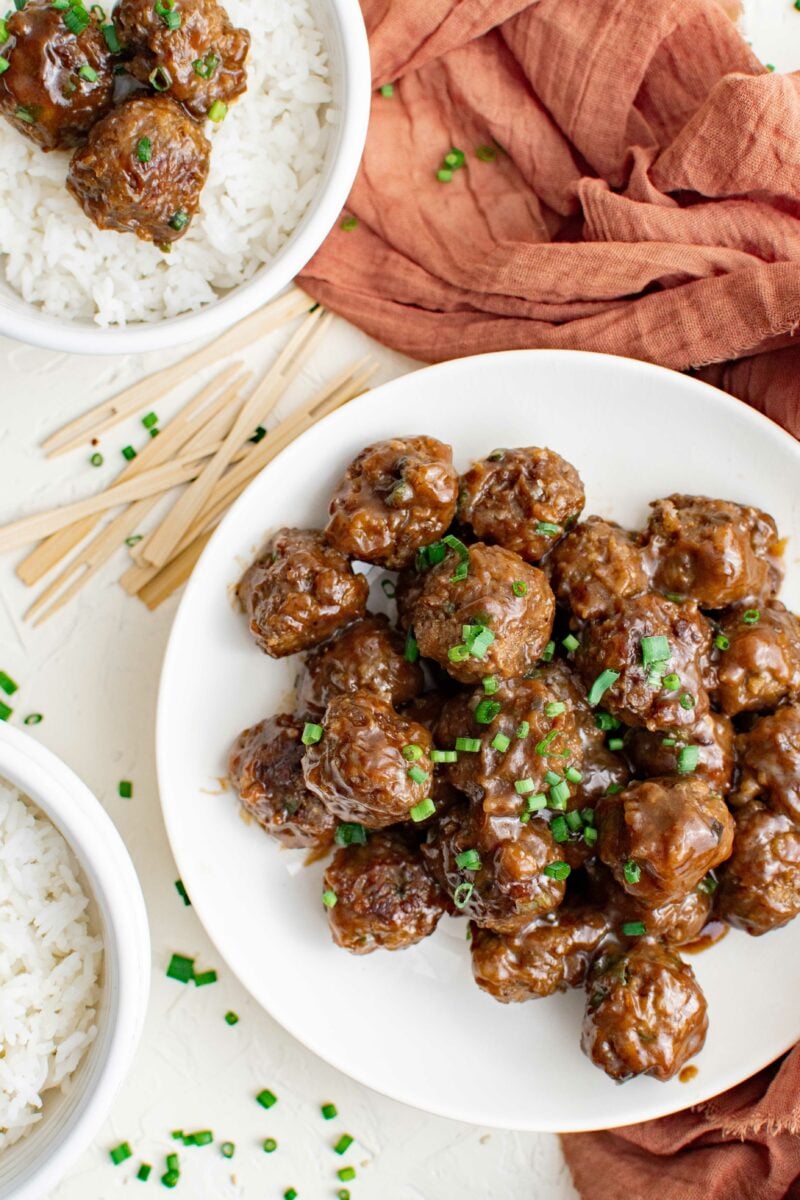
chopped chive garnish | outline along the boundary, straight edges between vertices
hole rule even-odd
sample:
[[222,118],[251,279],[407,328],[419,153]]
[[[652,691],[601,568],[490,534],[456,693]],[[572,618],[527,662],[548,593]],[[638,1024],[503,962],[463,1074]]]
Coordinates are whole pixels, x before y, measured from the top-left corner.
[[93,83],[97,81],[98,77],[97,71],[89,64],[82,64],[78,71],[80,78],[87,82]]
[[467,646],[463,644],[458,644],[448,648],[448,659],[452,662],[462,662],[469,658],[469,650]]
[[354,1139],[348,1134],[343,1134],[336,1143],[333,1148],[336,1154],[341,1155],[345,1153],[353,1143]]
[[533,780],[529,778],[517,780],[514,785],[516,793],[520,795],[525,795],[535,791],[535,784]]
[[561,776],[557,773],[549,769],[546,773],[544,778],[546,783],[550,786],[554,786],[560,782],[561,782]]
[[173,1130],[170,1135],[174,1140],[184,1140],[184,1134],[182,1130]]
[[175,886],[176,890],[183,901],[185,906],[191,906],[191,902],[182,880],[179,879],[175,881]]
[[695,706],[695,697],[690,693],[684,692],[681,696],[679,702],[681,707],[687,710],[692,710]]
[[152,1165],[147,1163],[142,1163],[139,1168],[136,1178],[141,1181],[146,1182],[149,1178],[152,1171]]
[[190,219],[189,214],[184,210],[178,210],[170,217],[168,223],[171,228],[178,232],[184,230],[189,223]]
[[138,141],[136,149],[136,155],[139,162],[143,164],[149,163],[152,158],[152,143],[150,138],[144,137]]
[[[4,74],[8,70],[10,66],[8,59],[3,56],[0,56],[0,75]],[[0,39],[0,41],[4,41],[6,39]]]
[[259,1105],[265,1109],[269,1109],[277,1103],[277,1097],[270,1089],[264,1089],[256,1096],[256,1100]]
[[533,795],[527,795],[524,802],[524,809],[525,813],[530,814],[537,811],[540,811],[546,807],[547,799],[544,793],[537,793]]
[[643,936],[646,932],[646,926],[644,922],[639,921],[623,922],[622,929],[623,934],[627,937],[636,937]]
[[493,695],[498,691],[499,685],[497,678],[492,675],[483,678],[482,681],[483,690],[486,695]]
[[546,716],[553,717],[563,714],[566,710],[566,703],[559,701],[545,703],[544,711]]
[[381,586],[384,593],[390,600],[396,597],[396,584],[390,579],[386,578],[381,581]]
[[555,642],[551,639],[547,644],[541,656],[541,660],[544,662],[550,662],[554,656],[555,648]]
[[589,807],[581,808],[581,817],[584,824],[593,825],[595,821],[595,814],[593,809]]
[[469,651],[473,658],[480,660],[485,658],[489,648],[495,640],[495,633],[485,626],[480,628],[478,633],[473,636],[471,635],[465,638]]
[[357,845],[365,845],[367,841],[367,831],[363,824],[347,822],[343,822],[338,825],[335,833],[335,843],[340,846]]
[[317,723],[305,722],[301,737],[301,741],[303,745],[309,746],[317,743],[323,738],[323,727]]
[[406,636],[406,640],[404,650],[404,657],[406,661],[413,663],[419,659],[419,648],[412,631],[409,630]]
[[121,798],[129,799],[132,798],[133,792],[133,786],[131,781],[123,780],[118,783],[118,793]]
[[13,709],[4,702],[0,700],[0,721],[7,721],[13,713]]
[[113,1164],[118,1166],[132,1156],[132,1151],[127,1140],[109,1151],[109,1155]]
[[620,673],[614,670],[606,669],[597,677],[591,687],[587,697],[589,705],[593,707],[597,705],[605,693],[620,677]]
[[711,895],[718,889],[718,882],[713,874],[707,874],[700,882],[697,886],[699,891]]
[[155,12],[160,16],[164,24],[169,31],[174,31],[181,27],[182,21],[180,13],[176,11],[176,7],[175,0],[156,0],[154,7]]
[[724,651],[728,650],[730,647],[730,639],[726,636],[722,634],[718,634],[714,639],[714,643],[717,649]]
[[90,18],[88,13],[82,4],[71,3],[69,8],[64,11],[62,18],[64,23],[70,32],[76,36],[80,36],[88,27],[90,22]]
[[24,724],[30,726],[37,725],[43,721],[43,715],[40,713],[30,713],[24,719]]
[[564,781],[550,787],[549,792],[549,806],[554,809],[561,810],[565,808],[570,796],[569,784],[565,781]]
[[172,954],[166,973],[167,977],[171,978],[183,983],[187,983],[194,978],[194,960],[182,955]]
[[401,752],[404,758],[410,762],[415,762],[423,757],[423,750],[418,744],[409,744],[402,747]]
[[622,738],[616,737],[608,739],[608,747],[612,752],[617,752],[623,749],[624,741]]
[[135,534],[137,535],[132,535],[126,538],[125,541],[126,546],[131,547],[136,545],[143,540],[143,535],[139,534]]
[[499,732],[495,736],[490,744],[492,748],[502,753],[508,750],[512,740],[506,735]]
[[587,846],[593,846],[596,844],[598,837],[598,833],[597,829],[591,826],[586,826],[583,830],[583,839]]
[[626,882],[630,884],[636,884],[640,881],[641,875],[641,867],[634,859],[628,859],[623,866],[623,875]]
[[338,898],[336,893],[331,890],[325,890],[322,894],[322,900],[323,904],[326,908],[331,909],[336,905]]
[[233,1158],[235,1151],[235,1143],[228,1141],[221,1143],[220,1152],[223,1157],[227,1159]]
[[677,757],[677,769],[679,774],[689,774],[695,771],[699,761],[699,746],[691,745],[680,748]]
[[16,118],[26,124],[36,124],[36,116],[34,110],[31,109],[24,106],[18,106],[15,110],[14,115]]
[[569,633],[562,641],[562,645],[567,651],[571,653],[575,651],[579,648],[580,644],[579,640],[573,635]]
[[334,1118],[338,1115],[338,1111],[333,1103],[328,1102],[321,1106],[321,1114],[325,1120],[330,1120]]
[[409,778],[415,783],[421,785],[429,783],[429,776],[423,769],[417,766],[411,766],[407,771]]
[[278,1144],[276,1139],[270,1137],[265,1139],[262,1145],[265,1153],[273,1153],[277,1148]]
[[232,1027],[239,1023],[240,1018],[236,1012],[232,1011],[228,1011],[225,1015],[225,1021],[228,1025]]
[[661,745],[667,747],[674,747],[676,744],[676,739],[673,737],[666,737],[662,739]]
[[641,639],[642,664],[646,666],[656,663],[667,661],[671,656],[671,648],[668,639],[662,635],[646,636]]
[[452,763],[457,761],[458,755],[456,750],[443,750],[435,749],[430,752],[430,758],[433,763]]
[[582,781],[582,775],[580,771],[570,765],[565,772],[565,779],[573,783],[578,783]]
[[442,183],[448,183],[452,181],[453,175],[453,171],[446,168],[442,168],[437,171],[436,176],[437,180]]
[[565,819],[570,830],[574,833],[579,831],[582,827],[583,822],[579,811],[573,810],[565,814]]
[[561,731],[558,729],[553,729],[535,746],[535,753],[540,756],[547,756],[549,748],[553,741],[559,734]]
[[481,742],[479,738],[460,737],[456,739],[455,748],[456,752],[465,752],[476,753],[480,751],[481,747]]
[[742,622],[747,625],[755,625],[760,619],[760,610],[752,608],[744,611],[741,618]]
[[161,1178],[162,1185],[171,1189],[177,1185],[180,1177],[179,1172],[173,1171],[167,1171]]
[[462,882],[455,890],[453,894],[453,900],[455,907],[461,910],[467,905],[474,891],[474,884],[470,882]]
[[620,793],[623,789],[623,785],[619,784],[610,784],[603,795],[610,796]]
[[379,90],[381,95],[387,98],[393,97],[394,93],[394,85],[391,83],[387,83],[389,84],[382,85]]
[[549,522],[537,522],[535,528],[537,533],[543,536],[556,536],[562,532],[560,525]]
[[547,865],[544,869],[544,874],[556,880],[564,880],[571,874],[571,868],[566,862],[558,861]]
[[195,73],[202,78],[208,80],[213,76],[219,64],[220,60],[218,56],[212,53],[208,53],[205,57],[193,61],[192,65]]
[[530,730],[530,726],[528,720],[522,720],[517,727],[515,734],[516,738],[522,740],[528,737]]
[[142,424],[146,429],[150,429],[158,424],[158,417],[154,412],[150,412],[142,418]]
[[491,724],[499,714],[502,708],[501,704],[497,701],[489,699],[482,699],[477,706],[475,710],[474,715],[476,722],[486,725]]
[[221,123],[225,118],[228,112],[228,106],[220,100],[215,100],[208,112],[208,118],[215,123]]
[[358,218],[353,215],[349,215],[341,220],[340,227],[344,232],[350,232],[357,228],[359,223]]
[[[337,1200],[351,1200],[351,1192],[347,1189],[343,1188],[338,1190],[337,1195]],[[467,931],[468,935],[470,934],[469,928]]]
[[356,1178],[356,1172],[354,1168],[350,1166],[337,1170],[337,1175],[341,1182],[349,1182]]
[[480,869],[481,865],[481,859],[479,853],[474,848],[470,848],[456,855],[455,860],[458,867],[463,870],[476,871]]
[[600,710],[595,715],[595,726],[602,731],[610,731],[618,729],[621,723],[618,719],[607,712]]
[[215,983],[218,979],[218,975],[216,971],[212,969],[201,973],[194,976],[194,982],[197,987],[205,986]]
[[128,461],[132,461],[136,456],[136,452],[132,446],[129,445],[124,447],[121,452],[123,457]]
[[101,26],[101,30],[108,48],[111,53],[119,53],[121,46],[115,26],[112,22]]
[[515,596],[520,597],[524,597],[528,591],[528,586],[526,582],[521,580],[514,580],[512,583],[512,591]]
[[188,1145],[201,1146],[208,1145],[213,1142],[213,1132],[210,1130],[200,1130],[184,1138],[184,1144]]
[[680,678],[678,674],[674,673],[669,673],[663,677],[662,686],[668,690],[676,690],[680,685]]
[[559,815],[552,819],[550,823],[550,832],[555,841],[559,843],[565,842],[569,839],[570,833],[565,818]]
[[460,149],[452,148],[444,157],[444,163],[449,167],[455,169],[461,168],[464,164],[466,156]]
[[156,92],[163,92],[169,89],[173,83],[172,78],[168,70],[160,64],[148,75],[149,81]]
[[435,813],[436,809],[434,801],[430,798],[427,798],[410,809],[410,818],[416,823],[423,821]]
[[292,1186],[284,1192],[283,1196],[283,1200],[297,1200],[298,1192]]
[[91,456],[89,461],[92,466],[97,468],[103,465],[104,459],[102,454],[98,452],[94,452]]
[[172,1153],[166,1156],[166,1164],[169,1171],[179,1172],[180,1168],[179,1157],[176,1153]]
[[18,684],[5,672],[0,670],[0,689],[8,695],[11,696],[18,690]]

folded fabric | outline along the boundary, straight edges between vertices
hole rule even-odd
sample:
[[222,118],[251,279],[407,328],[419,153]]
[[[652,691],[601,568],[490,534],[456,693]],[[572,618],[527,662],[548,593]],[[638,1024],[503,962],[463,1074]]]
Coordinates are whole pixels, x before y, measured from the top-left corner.
[[[307,267],[301,283],[313,296],[389,345],[426,362],[506,348],[553,347],[594,350],[641,358],[699,375],[743,398],[800,436],[795,332],[800,321],[800,78],[771,73],[760,63],[716,0],[361,0],[371,39],[375,88],[393,83],[391,96],[376,90],[364,161],[348,204],[348,215]],[[440,180],[437,173],[452,146],[464,152],[465,163]]]

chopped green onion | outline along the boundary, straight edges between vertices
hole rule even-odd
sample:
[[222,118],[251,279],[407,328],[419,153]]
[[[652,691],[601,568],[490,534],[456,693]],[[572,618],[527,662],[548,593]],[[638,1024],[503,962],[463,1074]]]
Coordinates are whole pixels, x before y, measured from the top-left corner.
[[141,1181],[146,1182],[149,1178],[152,1171],[152,1165],[147,1163],[142,1163],[139,1168],[136,1178]]
[[9,717],[13,714],[13,709],[0,700],[0,721],[7,721]]
[[129,445],[124,447],[121,452],[126,461],[131,461],[137,456],[135,451],[132,446]]
[[453,763],[457,761],[458,757],[456,750],[443,750],[435,749],[430,752],[430,758],[433,763]]
[[486,695],[493,695],[498,691],[499,685],[497,678],[492,675],[483,678],[482,682],[483,690]]
[[80,36],[88,27],[90,23],[90,18],[88,13],[81,3],[71,3],[69,8],[63,12],[62,20],[70,32],[76,36]]
[[353,215],[350,215],[343,218],[340,224],[341,229],[346,232],[350,232],[357,228],[359,223],[358,218]]
[[580,771],[570,765],[565,772],[565,777],[569,782],[576,783],[581,782],[583,777]]
[[278,1144],[275,1138],[270,1137],[265,1139],[263,1143],[263,1150],[267,1153],[273,1153],[277,1148]]
[[325,890],[322,894],[322,900],[323,904],[326,908],[331,909],[336,905],[338,898],[336,893],[331,890]]
[[612,731],[618,729],[621,723],[618,719],[607,712],[600,710],[595,714],[595,726],[602,731]]
[[622,932],[627,937],[636,937],[643,936],[646,932],[646,926],[644,922],[638,921],[626,922],[622,924]]
[[321,1105],[321,1114],[325,1120],[330,1120],[334,1118],[338,1115],[338,1111],[334,1104],[330,1102]]
[[117,53],[121,50],[121,46],[115,25],[112,23],[101,25],[101,31],[104,37],[108,49],[112,54]]
[[540,756],[547,756],[548,750],[554,739],[558,736],[561,731],[558,729],[553,729],[535,746],[535,753]]
[[663,675],[663,668],[664,664],[659,663],[654,665],[649,668],[646,677],[646,683],[648,687],[658,690],[662,687]]
[[511,739],[506,735],[498,731],[490,744],[492,748],[502,753],[506,752],[511,744]]
[[179,1140],[183,1141],[185,1136],[182,1130],[173,1130],[170,1135],[174,1140]]
[[566,879],[571,874],[571,868],[566,862],[558,861],[547,865],[544,869],[544,874],[551,878],[561,881]]
[[365,845],[367,841],[367,832],[363,824],[344,822],[338,825],[335,834],[335,843],[340,846],[359,845]]
[[520,795],[525,795],[535,791],[535,784],[533,780],[529,778],[517,780],[514,785],[516,793]]
[[430,798],[427,798],[410,809],[410,816],[413,822],[418,823],[425,820],[436,812],[436,807],[434,801]]
[[680,748],[677,757],[677,769],[679,774],[689,774],[695,771],[699,761],[699,747],[695,745],[691,745]]
[[728,650],[730,647],[730,639],[726,636],[722,634],[718,634],[714,639],[714,643],[717,649],[724,651]]
[[448,648],[448,659],[452,662],[462,662],[469,658],[469,650],[467,646],[463,644],[458,644]]
[[127,1141],[120,1144],[108,1152],[111,1160],[114,1165],[119,1165],[128,1159],[132,1156],[132,1151]]
[[415,783],[421,785],[429,783],[429,776],[423,769],[417,766],[411,766],[407,771],[409,778]]
[[537,533],[543,536],[557,536],[563,531],[560,525],[549,522],[537,522],[535,528]]
[[710,873],[704,877],[697,886],[698,890],[706,894],[711,895],[718,889],[718,880]]
[[594,846],[598,839],[598,833],[597,829],[591,826],[586,826],[583,830],[583,839],[587,846]]
[[554,656],[555,648],[555,642],[551,639],[547,644],[541,656],[541,660],[544,662],[550,662]]
[[137,534],[136,535],[132,535],[126,538],[125,541],[126,546],[131,547],[136,545],[143,540],[143,535]]
[[203,1146],[213,1143],[213,1132],[209,1130],[202,1130],[185,1136],[183,1140],[185,1145]]
[[667,747],[674,747],[676,744],[676,739],[673,737],[666,737],[662,739],[661,745]]
[[158,424],[158,418],[157,414],[153,412],[149,412],[140,420],[145,429],[150,429]]
[[623,789],[623,785],[619,784],[610,784],[603,795],[607,796],[611,796],[620,793]]
[[269,1089],[264,1089],[256,1096],[256,1100],[259,1105],[265,1109],[269,1109],[277,1103],[277,1096]]
[[566,821],[563,816],[556,816],[550,823],[550,831],[552,836],[556,842],[561,843],[568,840],[570,835]]
[[487,163],[495,161],[497,155],[497,151],[494,147],[487,145],[480,145],[475,151],[475,157],[481,161]]
[[622,738],[616,737],[608,739],[608,747],[612,752],[617,752],[623,749],[624,741]]
[[515,596],[520,597],[524,597],[528,592],[528,586],[526,582],[521,580],[514,580],[512,583],[512,591]]
[[453,171],[443,167],[436,172],[436,178],[441,183],[448,183],[452,181],[453,175]]
[[608,669],[606,669],[597,677],[591,687],[587,698],[589,704],[593,707],[597,705],[605,693],[620,677],[620,672]]
[[744,611],[741,618],[742,622],[747,625],[755,625],[760,619],[760,610],[751,608]]
[[481,866],[481,859],[479,853],[474,848],[470,848],[456,855],[455,861],[460,870],[478,871]]
[[23,106],[18,106],[15,110],[14,115],[16,118],[26,124],[36,124],[36,114],[34,110]]
[[85,81],[92,83],[96,82],[98,78],[98,72],[89,64],[82,64],[78,71],[79,76]]
[[402,747],[401,752],[404,758],[410,762],[415,762],[423,757],[423,750],[418,744],[409,744]]
[[522,720],[517,727],[515,734],[516,738],[522,740],[528,737],[530,730],[530,726],[528,720]]
[[235,1143],[228,1141],[221,1143],[220,1152],[223,1157],[227,1159],[233,1158],[235,1151]]
[[453,894],[453,900],[455,907],[460,910],[466,907],[474,891],[474,884],[470,882],[462,882],[455,890]]
[[670,673],[663,677],[663,687],[668,690],[676,690],[680,685],[680,678],[678,674],[674,673]]
[[218,981],[218,974],[214,969],[194,975],[194,982],[197,987],[209,985]]
[[178,879],[175,883],[176,890],[183,901],[185,906],[191,906],[191,901],[181,879]]
[[386,98],[391,98],[394,94],[394,85],[391,83],[387,83],[389,84],[382,85],[379,90],[381,95]]
[[24,724],[28,726],[37,725],[43,721],[43,715],[40,713],[30,713],[24,719]]
[[179,1155],[173,1153],[166,1156],[166,1164],[169,1171],[179,1172],[180,1170]]
[[527,795],[524,802],[524,811],[528,814],[544,809],[546,806],[547,799],[544,793],[537,793],[533,795]]
[[0,75],[4,74],[8,70],[10,66],[8,59],[3,56],[0,56]]
[[544,709],[545,715],[549,717],[554,717],[563,714],[566,710],[566,703],[559,701],[545,703]]
[[581,817],[584,824],[593,825],[595,821],[595,814],[593,809],[589,807],[581,808]]
[[168,225],[177,232],[180,232],[186,228],[190,221],[189,214],[184,210],[179,210],[169,218]]
[[444,157],[444,162],[446,166],[454,169],[458,169],[464,165],[465,160],[465,156],[464,152],[456,148],[452,148]]
[[476,722],[486,725],[491,724],[499,714],[502,708],[500,702],[489,699],[482,699],[477,706],[475,710],[474,715]]
[[225,1021],[228,1025],[232,1027],[239,1023],[240,1018],[239,1018],[238,1014],[233,1011],[228,1011],[225,1015]]
[[336,1143],[333,1148],[336,1154],[341,1155],[345,1153],[353,1143],[354,1139],[348,1134],[343,1134]]
[[182,955],[172,954],[166,973],[167,977],[178,981],[182,983],[187,983],[194,978],[194,960]]
[[495,635],[493,631],[486,627],[481,627],[480,632],[475,636],[467,639],[467,644],[472,657],[479,660],[483,660],[486,656],[487,652],[489,648],[495,640]]
[[152,143],[150,138],[144,137],[138,141],[136,149],[136,155],[139,162],[143,164],[149,163],[152,158]]
[[228,106],[220,100],[215,100],[208,112],[208,118],[215,123],[221,123],[225,118],[228,112]]
[[579,640],[574,635],[569,634],[562,640],[562,644],[567,651],[571,653],[575,651],[579,648],[580,644]]
[[182,21],[180,13],[176,11],[176,7],[175,0],[155,0],[154,9],[169,31],[174,31],[181,27]]
[[0,670],[0,688],[6,694],[10,696],[14,694],[18,689],[18,684],[4,671]]
[[641,867],[634,859],[628,859],[623,866],[623,875],[626,882],[630,884],[635,884],[639,883],[641,876]]
[[207,80],[212,78],[220,62],[218,56],[212,53],[208,53],[205,57],[194,60],[192,64],[194,72],[202,78]]
[[[343,1188],[338,1190],[337,1195],[337,1200],[351,1200],[351,1192],[347,1189]],[[470,934],[469,928],[467,931],[468,935]]]
[[455,750],[458,752],[465,752],[476,753],[480,751],[481,747],[481,742],[479,738],[459,737],[455,743]]
[[150,82],[155,91],[162,92],[169,90],[173,81],[170,72],[163,66],[159,64],[148,76]]
[[118,793],[121,798],[130,799],[133,794],[133,786],[131,781],[123,780],[118,783]]
[[690,710],[694,708],[696,702],[694,696],[690,693],[685,692],[681,696],[679,702],[681,707],[686,710]]
[[305,722],[301,738],[302,744],[308,746],[316,744],[323,738],[323,727],[318,724],[310,722]]
[[415,566],[418,572],[424,571],[443,561],[447,553],[447,548],[443,541],[432,543],[425,547],[420,548],[417,552],[415,559]]
[[581,828],[583,823],[579,811],[573,810],[565,814],[565,819],[569,828],[573,833],[578,832]]
[[340,1169],[337,1173],[338,1178],[343,1182],[349,1182],[356,1178],[356,1170],[351,1166]]
[[646,636],[641,639],[642,662],[644,666],[650,666],[651,664],[664,662],[670,659],[672,653],[669,641],[663,634],[653,636]]
[[570,796],[569,784],[565,781],[562,781],[550,787],[549,792],[549,806],[554,809],[563,811]]
[[419,659],[419,647],[412,631],[410,629],[406,636],[406,640],[404,650],[404,657],[406,661],[413,663]]
[[161,1178],[162,1185],[170,1189],[176,1186],[180,1177],[179,1172],[171,1171],[167,1171]]
[[283,1200],[297,1200],[298,1192],[292,1186],[284,1192],[283,1196]]
[[545,775],[544,779],[548,785],[553,786],[561,782],[562,777],[554,771],[548,770]]

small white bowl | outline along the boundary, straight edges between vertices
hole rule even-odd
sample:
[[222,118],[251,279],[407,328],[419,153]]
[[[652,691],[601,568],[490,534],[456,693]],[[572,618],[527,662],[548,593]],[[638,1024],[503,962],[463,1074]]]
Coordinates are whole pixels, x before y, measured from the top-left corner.
[[150,943],[145,904],[133,864],[110,818],[79,778],[49,751],[27,735],[0,722],[0,775],[27,795],[61,832],[77,859],[93,900],[104,947],[102,986],[96,1038],[73,1076],[67,1093],[46,1093],[43,1119],[25,1137],[0,1154],[0,1200],[38,1200],[50,1191],[97,1134],[131,1065],[144,1024],[150,985]]
[[333,102],[339,112],[339,122],[330,143],[317,193],[299,225],[272,261],[257,272],[252,279],[194,313],[150,323],[138,322],[122,328],[101,328],[89,320],[75,321],[48,314],[25,301],[5,283],[0,282],[0,334],[51,350],[94,355],[139,353],[167,349],[198,339],[210,340],[277,296],[314,255],[333,226],[346,201],[357,172],[365,142],[371,102],[371,72],[367,36],[358,0],[312,0],[314,12],[329,52]]

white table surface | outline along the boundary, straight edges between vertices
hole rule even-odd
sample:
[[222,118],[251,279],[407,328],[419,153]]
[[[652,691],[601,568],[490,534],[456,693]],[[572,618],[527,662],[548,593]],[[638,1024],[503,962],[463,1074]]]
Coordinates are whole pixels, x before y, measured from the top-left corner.
[[[162,822],[154,767],[153,726],[160,665],[178,598],[152,614],[117,585],[126,557],[124,549],[66,610],[37,630],[21,621],[32,595],[13,575],[19,554],[0,559],[0,666],[22,685],[13,700],[16,724],[29,712],[42,711],[45,721],[30,731],[79,773],[104,804],[128,845],[144,888],[153,940],[153,986],[146,1030],[134,1068],[101,1135],[53,1195],[51,1200],[111,1200],[149,1194],[163,1171],[172,1129],[212,1129],[217,1139],[237,1142],[236,1158],[226,1162],[215,1148],[181,1148],[182,1174],[175,1196],[190,1200],[276,1200],[292,1185],[302,1200],[333,1198],[341,1185],[334,1174],[343,1162],[357,1166],[358,1178],[348,1186],[355,1200],[571,1200],[575,1195],[554,1136],[498,1132],[437,1119],[384,1098],[351,1081],[310,1054],[255,1005],[223,965],[192,910],[184,906],[173,887],[177,876]],[[107,464],[99,471],[89,467],[85,450],[49,462],[37,448],[44,435],[99,400],[177,355],[99,360],[52,354],[0,339],[0,521],[85,495],[121,466],[120,447],[143,442],[137,420],[112,430],[101,442]],[[281,408],[284,413],[345,364],[371,349],[380,361],[379,383],[418,365],[379,347],[339,319]],[[800,17],[791,0],[749,0],[747,33],[764,59],[787,71],[800,62]],[[221,981],[203,989],[182,986],[164,977],[173,950],[197,957],[200,967],[217,967]],[[124,1139],[130,1141],[135,1157],[118,1169],[110,1165],[107,1150]],[[331,1152],[331,1142],[344,1130],[358,1140],[343,1161]],[[279,1104],[268,1113],[253,1103],[253,1094],[267,1086],[279,1096]],[[152,1162],[155,1171],[146,1186],[133,1178],[140,1160]],[[256,368],[270,360],[269,341],[247,356]],[[338,1105],[339,1119],[324,1122],[318,1106],[329,1099]],[[163,422],[183,396],[179,392],[156,407]],[[133,799],[119,799],[116,786],[121,778],[134,781]],[[277,1138],[279,1150],[268,1156],[259,1147],[266,1136]],[[232,1008],[241,1022],[229,1029],[223,1017]]]

